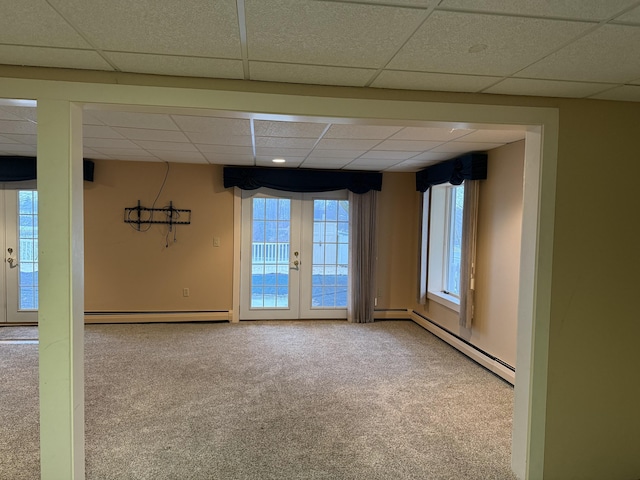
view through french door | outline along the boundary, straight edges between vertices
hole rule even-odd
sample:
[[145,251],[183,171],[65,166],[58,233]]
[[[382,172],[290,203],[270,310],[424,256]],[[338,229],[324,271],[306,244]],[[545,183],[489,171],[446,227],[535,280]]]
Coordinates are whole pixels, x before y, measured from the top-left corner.
[[0,313],[0,322],[36,322],[38,305],[38,192],[34,189],[3,189],[1,197],[2,206],[0,212],[4,233],[1,243],[4,253],[4,268],[2,277],[3,283],[0,295],[5,306]]
[[242,211],[240,319],[248,319],[346,318],[349,256],[349,209],[346,191],[301,194],[260,189],[252,191],[243,191]]

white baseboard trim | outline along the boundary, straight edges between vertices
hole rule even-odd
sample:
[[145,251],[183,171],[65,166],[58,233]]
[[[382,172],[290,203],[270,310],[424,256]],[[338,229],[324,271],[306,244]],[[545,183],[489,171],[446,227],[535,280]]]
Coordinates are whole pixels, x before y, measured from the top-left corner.
[[511,370],[501,363],[469,345],[450,333],[427,320],[414,312],[409,312],[409,318],[416,323],[443,340],[488,370],[499,376],[512,385],[515,385],[515,372]]
[[379,310],[374,310],[374,319],[411,319],[410,311],[406,309],[384,309]]
[[144,323],[167,322],[185,322],[208,321],[230,321],[232,316],[231,311],[173,312],[159,312],[91,312],[85,313],[85,324],[113,323]]

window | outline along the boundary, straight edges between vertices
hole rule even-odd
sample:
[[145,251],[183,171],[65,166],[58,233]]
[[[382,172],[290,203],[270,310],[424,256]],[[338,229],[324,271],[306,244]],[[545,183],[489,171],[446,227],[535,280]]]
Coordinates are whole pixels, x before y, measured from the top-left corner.
[[460,296],[460,278],[462,243],[462,231],[464,204],[464,185],[455,186],[448,184],[433,187],[424,194],[423,210],[421,288],[421,299],[428,298],[459,312]]

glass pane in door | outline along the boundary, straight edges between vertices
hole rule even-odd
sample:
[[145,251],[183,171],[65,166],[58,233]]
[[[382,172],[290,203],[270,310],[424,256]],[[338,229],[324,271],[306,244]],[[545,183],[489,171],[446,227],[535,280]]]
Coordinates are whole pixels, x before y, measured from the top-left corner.
[[290,250],[291,200],[279,198],[252,198],[252,205],[251,288],[251,308],[289,308],[289,268]]
[[18,310],[38,310],[38,191],[22,190],[18,192],[18,241],[19,245],[18,256]]
[[347,304],[349,229],[349,208],[347,200],[314,199],[313,210],[312,282],[311,308],[332,308],[346,308]]

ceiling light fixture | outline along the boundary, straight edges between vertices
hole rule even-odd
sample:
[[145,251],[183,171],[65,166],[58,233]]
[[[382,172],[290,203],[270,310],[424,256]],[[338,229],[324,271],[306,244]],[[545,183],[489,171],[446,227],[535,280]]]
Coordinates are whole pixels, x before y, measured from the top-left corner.
[[285,163],[286,161],[285,159],[281,158],[275,158],[271,161],[274,163]]

